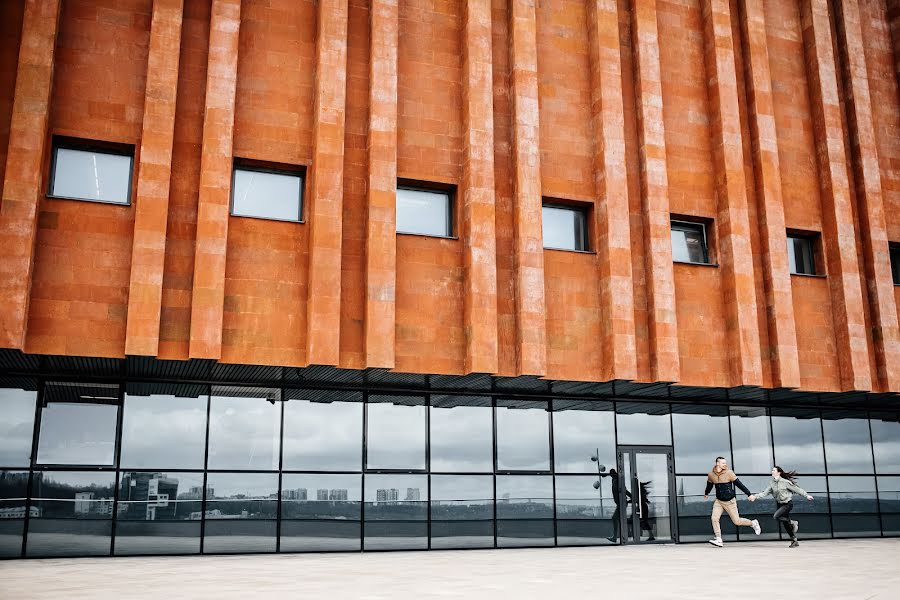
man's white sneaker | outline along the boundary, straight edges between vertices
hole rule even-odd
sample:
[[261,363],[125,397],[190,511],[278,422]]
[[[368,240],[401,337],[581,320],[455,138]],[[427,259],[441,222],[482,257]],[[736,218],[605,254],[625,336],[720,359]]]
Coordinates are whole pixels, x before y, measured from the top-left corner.
[[794,520],[791,520],[791,523],[793,527],[794,531],[794,532],[795,537],[799,529],[799,525],[798,521]]
[[717,547],[723,547],[723,542],[721,538],[715,538],[710,540],[709,539],[709,543]]
[[759,522],[755,519],[751,521],[751,525],[753,530],[756,535],[760,535],[761,531],[761,528]]

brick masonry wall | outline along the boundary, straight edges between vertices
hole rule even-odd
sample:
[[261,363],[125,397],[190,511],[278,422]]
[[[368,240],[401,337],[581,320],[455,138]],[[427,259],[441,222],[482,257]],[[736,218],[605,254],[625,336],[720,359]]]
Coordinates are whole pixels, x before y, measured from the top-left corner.
[[[525,373],[566,380],[662,379],[700,386],[781,385],[815,391],[900,391],[897,320],[900,288],[891,286],[886,269],[887,242],[900,242],[900,25],[897,0],[604,0],[267,0],[9,0],[0,7],[0,344],[33,353],[119,357],[131,352],[175,360],[204,355],[227,362],[301,366],[316,363],[453,374],[484,370],[507,376]],[[48,198],[47,191],[53,135],[135,146],[132,205],[120,206]],[[305,168],[303,224],[227,216],[228,168],[234,158]],[[393,177],[449,184],[457,189],[453,240],[392,234]],[[540,251],[536,194],[589,208],[591,252]],[[712,266],[673,265],[658,253],[669,246],[666,213],[711,221]],[[821,233],[823,277],[790,276],[786,269],[784,229]],[[53,48],[47,65],[33,52],[41,44]],[[211,37],[211,18],[218,9],[220,29]],[[619,245],[627,211],[627,243]]]

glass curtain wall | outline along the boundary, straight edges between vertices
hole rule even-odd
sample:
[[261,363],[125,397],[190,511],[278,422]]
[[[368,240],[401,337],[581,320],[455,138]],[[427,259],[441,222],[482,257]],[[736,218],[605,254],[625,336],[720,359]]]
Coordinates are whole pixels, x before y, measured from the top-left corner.
[[[710,535],[711,499],[703,499],[706,476],[718,456],[724,456],[751,491],[759,492],[769,483],[772,464],[799,472],[798,482],[815,500],[795,497],[793,515],[804,538],[900,535],[900,413],[754,406],[719,406],[607,400],[527,399],[455,394],[425,394],[126,382],[115,384],[22,380],[0,390],[0,557],[386,550],[619,544],[622,540],[616,466],[617,445],[672,446],[674,455],[679,541],[705,541]],[[762,522],[762,539],[722,518],[723,536],[729,540],[781,539],[771,498],[751,503],[739,494],[740,512]]]

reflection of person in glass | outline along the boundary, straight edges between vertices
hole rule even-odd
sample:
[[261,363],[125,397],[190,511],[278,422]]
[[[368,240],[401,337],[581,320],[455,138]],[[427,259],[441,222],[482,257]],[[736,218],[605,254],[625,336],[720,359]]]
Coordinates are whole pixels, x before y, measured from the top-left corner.
[[750,496],[750,501],[770,495],[776,500],[777,508],[773,517],[784,529],[791,539],[790,549],[799,546],[797,538],[798,522],[790,519],[790,512],[793,507],[793,494],[797,493],[806,497],[809,502],[814,498],[796,484],[797,473],[793,471],[786,472],[779,465],[772,468],[772,480],[763,492]]
[[735,525],[752,527],[755,534],[759,535],[761,530],[757,520],[750,520],[740,517],[737,504],[735,486],[739,487],[749,498],[752,492],[741,482],[733,471],[728,468],[727,460],[719,455],[716,459],[715,467],[709,472],[704,494],[704,500],[708,499],[709,492],[715,487],[716,495],[712,511],[711,520],[715,537],[708,542],[714,546],[723,547],[723,542],[721,536],[720,519],[723,512],[727,512],[732,521]]
[[[611,479],[612,493],[614,503],[616,507],[612,516],[613,530],[613,536],[607,538],[610,542],[618,543],[620,535],[620,482],[617,470],[611,467],[608,475]],[[627,487],[624,491],[626,504],[631,501],[631,494]],[[595,487],[600,488],[595,483]]]
[[[650,511],[652,506],[649,500],[649,495],[652,481],[639,482],[640,490],[640,517],[639,522],[641,532],[647,531],[649,535],[646,541],[654,541],[655,537],[650,519],[651,517]],[[655,524],[655,516],[654,521]]]

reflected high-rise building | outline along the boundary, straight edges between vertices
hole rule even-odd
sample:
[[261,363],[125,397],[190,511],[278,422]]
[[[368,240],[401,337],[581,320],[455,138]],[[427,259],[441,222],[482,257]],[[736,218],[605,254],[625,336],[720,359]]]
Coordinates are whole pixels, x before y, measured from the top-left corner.
[[420,488],[407,488],[407,491],[405,501],[420,501],[421,497]]
[[395,488],[389,489],[378,489],[376,492],[376,502],[399,502],[399,490]]
[[332,501],[348,501],[348,489],[333,489],[329,491],[329,495],[328,499]]

